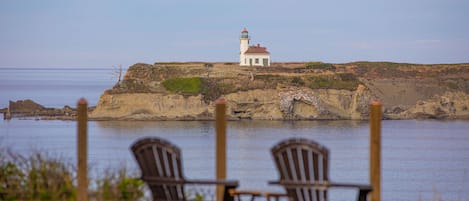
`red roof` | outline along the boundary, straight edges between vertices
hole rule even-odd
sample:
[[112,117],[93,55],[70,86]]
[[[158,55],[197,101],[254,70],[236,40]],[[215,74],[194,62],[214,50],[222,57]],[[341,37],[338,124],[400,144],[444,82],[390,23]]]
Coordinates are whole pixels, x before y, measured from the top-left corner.
[[250,46],[245,52],[245,54],[270,54],[266,49],[266,47],[261,47],[258,43],[257,46]]
[[243,28],[242,33],[247,33],[248,32],[246,28]]

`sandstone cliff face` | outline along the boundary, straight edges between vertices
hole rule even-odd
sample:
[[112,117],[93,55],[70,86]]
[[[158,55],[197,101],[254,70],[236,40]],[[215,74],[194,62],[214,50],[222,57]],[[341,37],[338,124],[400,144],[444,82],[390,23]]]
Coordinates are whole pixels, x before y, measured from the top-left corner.
[[[365,119],[367,114],[367,106],[371,99],[370,93],[364,86],[360,86],[356,91],[325,89],[314,90],[306,88],[292,88],[244,91],[225,95],[228,105],[228,116],[232,119],[248,119],[281,120],[293,119],[298,120],[306,119],[310,120],[315,119]],[[194,120],[213,119],[213,114],[214,106],[213,102],[207,103],[204,102],[201,95],[195,96],[184,96],[175,94],[143,93],[124,93],[122,94],[103,94],[95,110],[90,114],[90,118],[95,119],[147,120]]]
[[[304,65],[271,67],[267,68],[243,67],[232,64],[215,64],[210,68],[204,67],[204,63],[175,63],[135,64],[127,71],[124,80],[102,95],[95,110],[90,114],[90,119],[155,120],[198,120],[213,119],[214,107],[213,99],[222,96],[227,100],[228,106],[227,114],[230,119],[298,120],[349,119],[359,120],[368,118],[368,106],[371,100],[380,100],[383,104],[383,118],[390,119],[431,118],[444,119],[469,119],[469,64],[453,65],[417,65],[380,62],[357,62],[357,63],[330,65],[325,69],[322,65],[309,67]],[[201,84],[196,92],[180,90],[170,90],[163,83],[175,78],[193,78]],[[185,83],[177,83],[183,88]]]
[[469,94],[464,93],[460,92],[455,93],[447,92],[446,94],[440,95],[435,96],[430,99],[423,101],[418,101],[417,104],[402,113],[402,118],[422,118],[445,119],[469,119]]
[[186,97],[176,94],[171,94],[167,95],[155,93],[123,93],[121,94],[103,94],[100,98],[95,110],[90,114],[90,118],[95,119],[108,119],[131,120],[160,120],[173,119],[177,120],[188,119],[202,119],[209,118],[213,113],[213,108],[203,102],[201,96],[192,96]]

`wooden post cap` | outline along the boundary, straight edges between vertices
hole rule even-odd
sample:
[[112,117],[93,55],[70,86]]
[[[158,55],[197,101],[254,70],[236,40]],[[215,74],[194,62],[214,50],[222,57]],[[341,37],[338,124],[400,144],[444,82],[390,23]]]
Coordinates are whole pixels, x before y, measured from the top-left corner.
[[87,104],[87,100],[84,98],[80,98],[77,104],[80,105]]
[[383,104],[378,100],[374,100],[372,101],[371,101],[370,105],[375,106],[380,106]]
[[218,105],[219,104],[226,104],[226,99],[223,97],[221,97],[219,98],[214,102]]

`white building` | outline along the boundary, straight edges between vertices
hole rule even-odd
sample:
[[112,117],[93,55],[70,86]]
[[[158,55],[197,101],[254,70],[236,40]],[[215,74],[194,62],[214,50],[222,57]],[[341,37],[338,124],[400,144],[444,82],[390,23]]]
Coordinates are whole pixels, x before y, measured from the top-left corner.
[[250,39],[248,33],[248,32],[245,27],[241,32],[240,43],[240,66],[270,66],[270,54],[266,49],[266,47],[263,47],[258,44],[254,46],[249,46]]

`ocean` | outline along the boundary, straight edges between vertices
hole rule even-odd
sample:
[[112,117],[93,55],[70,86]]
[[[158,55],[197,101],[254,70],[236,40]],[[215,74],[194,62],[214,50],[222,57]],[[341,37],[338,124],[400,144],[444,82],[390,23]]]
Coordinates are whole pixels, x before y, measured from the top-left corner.
[[[382,122],[382,201],[404,201],[433,200],[440,197],[444,200],[464,201],[469,199],[469,121],[403,120],[387,120]],[[300,137],[314,140],[330,149],[330,178],[335,182],[369,184],[369,130],[367,121],[229,121],[227,130],[228,154],[228,178],[240,180],[240,189],[245,189],[283,192],[280,187],[267,185],[267,181],[279,179],[270,154],[270,148],[280,141],[292,137]],[[179,146],[182,150],[185,176],[192,179],[207,178],[214,178],[215,136],[214,121],[163,121],[157,122],[98,121],[89,123],[89,162],[93,173],[124,166],[138,173],[138,168],[128,148],[136,140],[145,136],[156,136],[164,138]],[[113,69],[62,69],[30,68],[26,69],[10,68],[0,68],[0,108],[7,107],[8,100],[31,99],[47,107],[61,107],[68,105],[75,107],[77,100],[82,97],[86,98],[90,105],[95,105],[104,90],[113,86],[118,78],[112,77]],[[13,119],[0,121],[0,148],[7,148],[19,153],[28,154],[38,150],[52,155],[56,155],[72,161],[76,161],[76,121],[38,121],[34,119]],[[344,189],[335,189],[329,192],[330,200],[355,200],[356,190]]]
[[111,68],[67,68],[63,69],[53,68],[0,68],[0,108],[4,108],[8,106],[8,101],[12,101],[30,99],[47,107],[61,108],[66,105],[76,107],[77,100],[83,97],[87,99],[90,105],[96,105],[100,95],[107,89],[112,87],[117,81],[117,77],[113,75],[115,70]]

